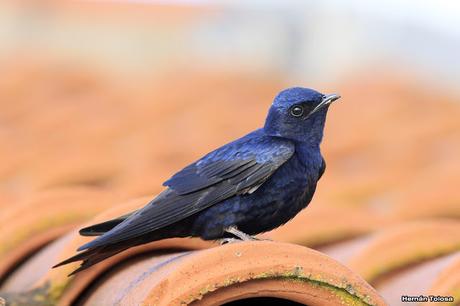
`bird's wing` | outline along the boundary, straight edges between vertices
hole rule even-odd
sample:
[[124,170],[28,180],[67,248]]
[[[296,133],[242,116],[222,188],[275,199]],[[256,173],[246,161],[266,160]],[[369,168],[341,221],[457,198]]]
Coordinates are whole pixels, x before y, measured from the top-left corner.
[[188,166],[163,184],[170,187],[144,207],[108,232],[79,248],[81,250],[115,243],[143,235],[174,223],[203,210],[215,204],[233,196],[252,192],[262,184],[284,163],[294,154],[294,145],[289,141],[277,138],[262,136],[252,138],[246,137],[217,149],[196,162]]

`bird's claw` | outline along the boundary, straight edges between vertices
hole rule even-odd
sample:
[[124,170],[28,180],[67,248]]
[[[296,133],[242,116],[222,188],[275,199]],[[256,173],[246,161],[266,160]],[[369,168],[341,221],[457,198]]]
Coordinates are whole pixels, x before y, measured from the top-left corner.
[[244,241],[239,239],[233,238],[224,238],[220,240],[219,241],[220,245],[230,244],[233,243],[241,242]]
[[262,239],[252,236],[241,231],[235,226],[232,226],[225,228],[224,231],[233,235],[238,238],[224,238],[220,240],[220,244],[222,245],[231,243],[247,241],[258,241],[269,240],[267,239]]
[[253,236],[247,234],[239,230],[238,229],[236,226],[231,226],[227,228],[226,227],[225,231],[239,238],[239,240],[244,241],[257,241],[261,239],[259,239]]

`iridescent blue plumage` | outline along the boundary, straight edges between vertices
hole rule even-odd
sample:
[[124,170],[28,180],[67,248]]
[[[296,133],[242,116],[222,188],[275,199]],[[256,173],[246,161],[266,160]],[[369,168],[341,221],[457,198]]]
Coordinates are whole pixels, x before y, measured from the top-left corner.
[[171,237],[182,237],[193,236],[205,239],[217,239],[230,236],[228,228],[237,228],[244,233],[252,235],[273,229],[287,222],[310,203],[317,184],[325,169],[325,163],[321,155],[320,148],[327,111],[330,103],[339,98],[337,95],[324,95],[310,89],[296,87],[284,90],[275,99],[269,111],[264,127],[255,131],[212,152],[177,173],[164,183],[168,188],[143,208],[129,215],[80,230],[82,235],[99,237],[79,248],[84,251],[58,265],[80,260],[84,260],[79,271],[132,246]]

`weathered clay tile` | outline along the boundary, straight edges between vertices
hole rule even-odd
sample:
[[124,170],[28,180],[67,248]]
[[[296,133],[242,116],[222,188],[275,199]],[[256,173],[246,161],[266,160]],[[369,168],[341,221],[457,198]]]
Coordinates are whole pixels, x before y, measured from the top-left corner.
[[[441,271],[436,278],[434,282],[427,292],[427,295],[444,296],[453,297],[457,304],[460,299],[460,252],[457,252],[454,259],[450,263],[450,264]],[[424,306],[429,304],[425,303]]]
[[460,249],[460,222],[456,220],[442,219],[438,220],[415,221],[388,228],[376,233],[363,248],[359,249],[351,258],[347,263],[349,267],[360,274],[368,281],[372,283],[386,274],[409,265],[454,252]]
[[[74,277],[67,277],[68,274],[78,267],[78,263],[65,266],[58,269],[48,270],[46,274],[40,276],[34,284],[33,288],[46,288],[44,294],[56,300],[65,301],[75,298],[87,287],[89,283],[98,277],[115,264],[137,254],[141,254],[149,251],[161,249],[193,249],[207,247],[212,244],[199,240],[193,239],[169,239],[134,248],[119,254]],[[59,262],[73,255],[78,247],[89,240],[91,238],[80,236],[77,231],[73,231],[64,238],[66,242],[58,251],[51,246],[50,247],[53,251],[48,250],[50,261],[46,264],[50,267]],[[99,222],[125,214],[141,207],[149,201],[150,197],[144,197],[117,205],[91,220],[87,225]]]
[[[358,276],[348,269],[321,253],[295,245],[270,242],[245,242],[227,245],[189,253],[178,253],[166,255],[160,259],[143,259],[118,274],[110,276],[89,296],[84,305],[99,305],[102,301],[114,305],[131,305],[142,304],[165,305],[179,305],[195,302],[199,305],[219,305],[226,302],[243,298],[264,296],[285,298],[309,305],[338,305],[344,303],[348,305],[355,304],[386,305],[377,293]],[[110,295],[107,288],[118,288],[116,295]],[[125,282],[129,278],[132,282]]]
[[43,192],[23,201],[18,201],[0,211],[0,279],[18,263],[46,244],[69,231],[71,229],[91,218],[91,216],[107,208],[114,200],[114,196],[104,192],[88,188],[75,188],[71,189],[63,189]]
[[264,234],[263,236],[271,239],[299,244],[312,247],[329,244],[363,235],[378,229],[389,222],[383,218],[363,209],[357,209],[328,205],[314,200],[312,204],[306,210],[302,212],[291,221],[288,226],[281,227],[271,232]]
[[[236,72],[208,71],[171,72],[154,79],[136,80],[137,84],[110,77],[91,67],[66,67],[45,59],[34,61],[20,59],[13,62],[2,61],[2,73],[9,76],[0,80],[1,113],[0,150],[0,277],[3,297],[22,299],[24,305],[69,304],[76,302],[84,305],[154,303],[193,301],[197,304],[210,305],[241,298],[272,296],[315,305],[324,305],[324,299],[345,303],[366,301],[379,305],[385,303],[357,274],[370,281],[391,305],[396,305],[403,289],[414,293],[451,295],[460,300],[457,255],[460,245],[458,221],[432,217],[456,218],[460,217],[458,185],[460,177],[460,130],[458,101],[432,86],[422,88],[406,75],[357,76],[340,85],[343,101],[330,114],[323,149],[328,166],[311,206],[286,226],[264,235],[277,241],[286,241],[314,247],[352,268],[353,272],[326,256],[299,246],[270,242],[250,242],[220,247],[195,239],[171,239],[139,247],[118,255],[72,278],[66,277],[77,265],[48,270],[53,264],[74,254],[76,248],[89,239],[78,236],[76,228],[122,214],[142,206],[161,190],[161,183],[174,171],[212,149],[261,125],[272,95],[284,85],[278,80]],[[195,15],[185,11],[175,15],[179,21]],[[148,197],[126,202],[126,198],[140,195]],[[78,8],[65,3],[68,14]],[[80,13],[87,12],[87,7],[77,5]],[[125,5],[116,15],[125,15]],[[101,211],[107,211],[88,221]]]
[[402,306],[406,304],[401,300],[402,296],[439,295],[454,296],[452,291],[444,291],[437,288],[433,290],[430,289],[439,277],[444,269],[451,264],[456,254],[449,254],[436,258],[428,259],[424,261],[405,266],[403,269],[396,270],[379,280],[374,286],[390,305],[400,305]]

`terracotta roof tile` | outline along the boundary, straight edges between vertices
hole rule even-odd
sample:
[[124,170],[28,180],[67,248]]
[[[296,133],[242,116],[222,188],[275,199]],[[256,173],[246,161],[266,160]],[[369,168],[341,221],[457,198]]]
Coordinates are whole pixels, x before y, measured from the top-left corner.
[[108,207],[113,200],[115,196],[103,192],[86,188],[74,188],[49,191],[34,195],[31,199],[11,203],[0,212],[0,279],[5,278],[5,273],[9,272],[19,262],[46,244],[67,232],[96,213]]
[[[150,255],[129,260],[135,252],[127,252],[123,257],[126,262],[120,265],[115,262],[121,260],[120,256],[106,264],[105,268],[112,267],[101,275],[103,268],[95,267],[64,283],[56,284],[56,277],[49,282],[39,282],[32,285],[30,281],[24,281],[31,271],[24,271],[6,283],[6,289],[25,291],[22,295],[8,294],[2,295],[9,299],[18,299],[31,300],[40,295],[46,300],[51,301],[56,298],[58,288],[66,288],[58,299],[63,306],[77,300],[86,305],[131,305],[152,303],[156,305],[176,305],[198,301],[204,305],[216,304],[237,299],[262,296],[280,297],[311,305],[323,305],[323,300],[328,300],[329,305],[348,303],[379,305],[386,305],[381,297],[360,277],[344,266],[323,254],[300,246],[270,242],[251,242],[226,245],[193,252],[167,251],[152,253],[153,247],[143,247],[141,251]],[[56,246],[51,246],[34,260],[39,261],[55,252]],[[28,265],[24,270],[36,268],[37,262]],[[94,273],[100,273],[99,278],[89,277]],[[180,246],[183,250],[185,245],[182,240]],[[21,284],[27,286],[20,289]],[[62,241],[56,244],[61,245]]]
[[438,275],[434,282],[428,291],[428,294],[435,295],[450,296],[454,297],[455,301],[460,301],[460,252],[457,252],[454,258],[450,261],[448,266],[443,269]]
[[380,228],[390,221],[363,209],[331,206],[324,203],[319,203],[315,200],[309,208],[302,212],[291,221],[288,226],[282,227],[263,235],[271,239],[290,242],[313,247],[329,244],[367,234]]
[[[382,295],[390,305],[401,305],[401,295],[418,296],[422,294],[427,295],[440,295],[444,294],[449,295],[453,293],[440,290],[436,288],[433,290],[430,289],[440,276],[443,270],[451,263],[456,254],[455,253],[415,263],[394,271],[379,281],[374,286]],[[452,286],[450,289],[454,289]]]
[[[87,272],[78,274],[75,280],[66,276],[76,268],[79,264],[68,265],[62,268],[48,271],[37,280],[38,286],[49,286],[49,291],[58,296],[64,300],[74,298],[80,294],[89,283],[112,266],[121,261],[132,256],[151,250],[160,249],[194,249],[209,246],[210,244],[200,240],[192,239],[172,239],[158,242],[130,249],[130,250],[117,255],[103,262]],[[53,250],[49,257],[51,261],[47,263],[48,267],[52,266],[57,262],[61,261],[73,255],[78,247],[89,240],[91,238],[80,236],[77,231],[73,231],[64,238],[66,242],[61,248],[57,250],[50,246]],[[110,209],[91,220],[87,225],[92,224],[118,216],[122,215],[139,208],[149,201],[150,198],[145,197],[123,203]],[[62,290],[67,287],[71,288],[64,292]]]
[[[186,300],[207,304],[257,296],[274,296],[315,305],[328,304],[320,298],[330,298],[337,302],[366,300],[378,305],[385,303],[361,277],[366,278],[393,306],[404,292],[415,288],[418,294],[445,294],[459,297],[458,252],[460,247],[459,224],[460,209],[457,183],[460,179],[459,108],[456,100],[433,88],[421,88],[411,82],[412,76],[355,77],[340,85],[344,101],[330,113],[324,146],[328,169],[309,208],[288,224],[265,235],[275,240],[296,243],[316,248],[330,257],[300,246],[271,242],[245,243],[218,247],[214,244],[192,239],[167,240],[132,249],[112,258],[73,278],[66,278],[75,265],[49,271],[53,264],[74,254],[76,248],[89,239],[78,236],[76,229],[143,206],[160,188],[162,182],[175,170],[221,144],[257,127],[263,121],[267,104],[277,89],[283,87],[281,81],[232,72],[204,71],[164,74],[161,79],[145,79],[133,84],[99,73],[93,68],[61,66],[50,60],[28,61],[2,63],[2,69],[9,77],[0,80],[0,102],[14,99],[15,103],[3,103],[0,115],[0,142],[8,144],[0,147],[0,285],[3,296],[43,305],[44,300],[67,305],[75,301],[85,305],[119,301],[122,305],[146,300],[164,302]],[[304,280],[291,283],[290,277]],[[140,195],[148,197],[127,200]],[[239,118],[236,127],[232,118]],[[31,297],[45,299],[31,301]]]
[[410,223],[406,223],[378,232],[368,242],[365,246],[352,256],[348,263],[350,267],[364,277],[368,281],[373,282],[387,273],[411,264],[416,263],[460,250],[460,221],[452,220],[427,220],[425,221],[415,221]]

